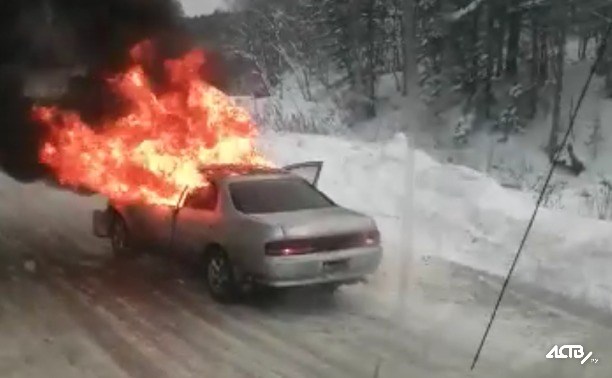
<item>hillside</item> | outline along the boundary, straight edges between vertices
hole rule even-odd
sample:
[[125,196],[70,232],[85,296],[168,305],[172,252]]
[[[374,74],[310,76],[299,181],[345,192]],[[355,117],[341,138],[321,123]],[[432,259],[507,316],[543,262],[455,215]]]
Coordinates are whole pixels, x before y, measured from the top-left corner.
[[[351,122],[350,110],[342,105],[341,89],[334,91],[316,85],[313,90],[313,100],[306,101],[293,75],[285,75],[282,90],[277,88],[271,97],[258,99],[247,96],[237,98],[239,103],[250,110],[262,128],[269,130],[339,135],[345,135],[366,141],[387,141],[399,131],[411,136],[417,147],[439,160],[472,168],[491,176],[502,186],[523,191],[535,199],[550,165],[545,149],[551,128],[551,111],[543,106],[535,118],[526,124],[522,132],[512,134],[504,141],[502,133],[493,131],[485,124],[474,122],[467,132],[463,143],[457,143],[457,125],[464,117],[460,103],[436,109],[412,95],[404,98],[398,90],[395,75],[382,76],[378,85],[377,117],[367,121]],[[578,176],[559,168],[545,197],[544,206],[555,209],[565,209],[573,213],[591,218],[608,219],[612,217],[612,186],[608,185],[612,172],[609,162],[612,152],[612,101],[603,96],[604,77],[596,77],[591,84],[578,115],[574,131],[570,139],[576,153],[587,169]],[[571,40],[567,47],[564,87],[561,110],[561,132],[567,127],[571,105],[576,101],[587,77],[591,61],[577,59],[577,40]],[[541,103],[548,103],[551,98],[543,98]],[[601,125],[595,133],[595,125]],[[593,53],[593,45],[588,53]]]

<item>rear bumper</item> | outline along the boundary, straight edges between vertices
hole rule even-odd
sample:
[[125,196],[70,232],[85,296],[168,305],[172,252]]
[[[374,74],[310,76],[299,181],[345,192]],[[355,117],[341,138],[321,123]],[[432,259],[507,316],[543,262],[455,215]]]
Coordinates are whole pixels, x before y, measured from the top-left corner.
[[[379,267],[382,257],[382,247],[368,247],[296,256],[265,257],[265,273],[254,278],[257,283],[274,287],[286,287],[303,286],[337,282],[344,283],[357,281],[375,272]],[[329,262],[343,262],[339,267],[329,267]]]

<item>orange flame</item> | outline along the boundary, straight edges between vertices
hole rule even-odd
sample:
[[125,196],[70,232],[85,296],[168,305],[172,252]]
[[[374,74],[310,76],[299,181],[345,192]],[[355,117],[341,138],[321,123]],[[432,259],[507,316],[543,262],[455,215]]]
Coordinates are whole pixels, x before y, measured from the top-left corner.
[[147,52],[148,44],[140,44],[131,51],[135,64],[126,71],[108,80],[109,85],[128,101],[129,107],[127,114],[111,122],[106,122],[94,128],[82,121],[78,114],[53,107],[34,107],[34,117],[48,127],[48,137],[44,142],[39,154],[41,162],[51,167],[60,183],[67,186],[87,188],[117,201],[141,201],[154,204],[175,205],[185,187],[205,186],[207,181],[200,171],[203,165],[229,164],[236,165],[270,165],[256,150],[254,144],[258,132],[247,111],[235,105],[231,99],[220,91],[200,79],[199,71],[205,61],[202,51],[192,51],[180,59],[164,62],[172,89],[161,95],[155,94],[141,64]]

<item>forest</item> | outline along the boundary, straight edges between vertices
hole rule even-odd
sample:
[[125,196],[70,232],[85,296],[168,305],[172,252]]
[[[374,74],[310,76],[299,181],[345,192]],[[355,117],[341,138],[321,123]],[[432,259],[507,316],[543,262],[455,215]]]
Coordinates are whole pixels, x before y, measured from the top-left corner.
[[[357,120],[376,118],[378,101],[377,87],[381,77],[392,75],[398,92],[406,96],[416,96],[434,110],[459,105],[464,115],[469,115],[475,123],[488,125],[506,136],[518,132],[539,114],[552,114],[547,152],[551,158],[557,149],[565,118],[561,111],[561,97],[568,40],[578,40],[578,60],[593,59],[597,44],[603,40],[612,12],[612,2],[602,0],[322,0],[238,0],[233,11],[187,19],[187,24],[206,46],[221,53],[228,62],[233,80],[256,73],[267,90],[282,91],[283,78],[290,74],[297,82],[305,101],[313,101],[313,88],[322,87],[329,91],[342,92],[343,106],[353,112]],[[605,78],[605,96],[612,97],[612,52],[609,48],[595,73]]]

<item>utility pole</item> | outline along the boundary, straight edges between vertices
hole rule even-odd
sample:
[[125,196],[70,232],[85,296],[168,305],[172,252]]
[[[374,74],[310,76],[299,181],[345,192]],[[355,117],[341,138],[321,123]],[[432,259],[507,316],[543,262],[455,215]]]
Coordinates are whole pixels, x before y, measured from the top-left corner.
[[416,71],[416,59],[415,36],[415,5],[414,0],[402,0],[402,43],[403,67],[403,75],[402,96],[408,96],[408,88],[414,78]]

